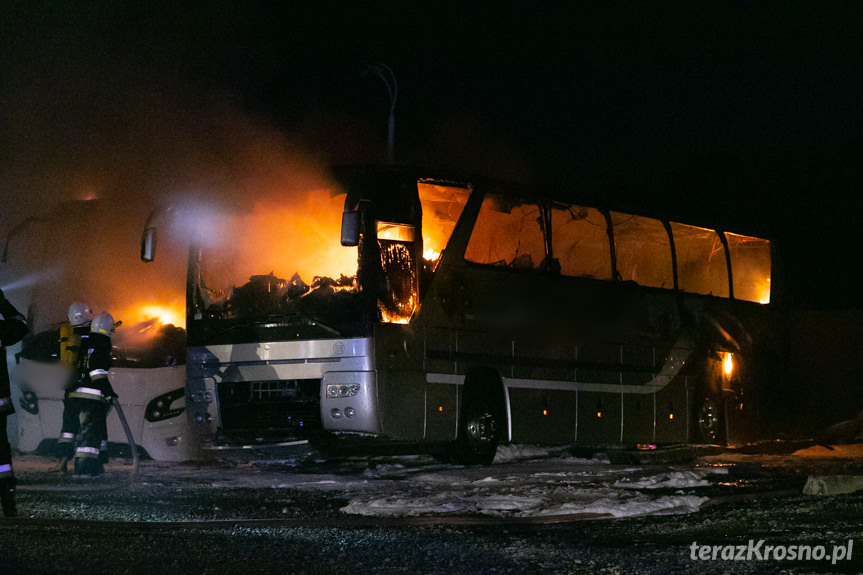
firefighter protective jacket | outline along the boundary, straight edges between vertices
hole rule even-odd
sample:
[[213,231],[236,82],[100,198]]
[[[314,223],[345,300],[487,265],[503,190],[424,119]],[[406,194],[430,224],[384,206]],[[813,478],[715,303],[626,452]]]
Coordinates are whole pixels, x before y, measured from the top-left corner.
[[0,322],[0,414],[9,414],[14,413],[14,406],[11,399],[10,382],[7,365],[6,347],[14,345],[20,341],[26,334],[28,330],[25,319],[0,292],[0,314],[3,318]]
[[82,336],[80,343],[80,351],[78,357],[78,368],[79,378],[74,387],[70,389],[69,397],[75,397],[101,400],[107,398],[113,398],[117,396],[110,383],[108,375],[111,364],[111,341],[109,336],[103,334],[91,332]]

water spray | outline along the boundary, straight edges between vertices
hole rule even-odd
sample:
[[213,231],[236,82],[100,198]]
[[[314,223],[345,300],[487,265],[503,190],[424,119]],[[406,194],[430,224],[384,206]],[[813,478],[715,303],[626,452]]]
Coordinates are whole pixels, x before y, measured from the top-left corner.
[[33,272],[17,279],[12,280],[0,286],[0,290],[6,292],[31,287],[39,283],[46,281],[59,273],[60,269],[58,265],[53,267]]

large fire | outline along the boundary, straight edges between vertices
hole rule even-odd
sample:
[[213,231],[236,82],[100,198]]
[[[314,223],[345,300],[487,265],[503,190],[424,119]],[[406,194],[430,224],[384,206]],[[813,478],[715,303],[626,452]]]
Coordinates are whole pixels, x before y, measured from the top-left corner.
[[[203,245],[200,287],[206,306],[225,306],[230,299],[235,312],[239,309],[241,293],[243,310],[256,314],[272,304],[260,305],[249,299],[266,284],[268,293],[259,296],[275,301],[284,290],[288,300],[315,292],[315,286],[339,285],[343,289],[356,289],[356,283],[334,278],[355,278],[358,270],[358,248],[342,246],[339,241],[345,196],[319,189],[276,201],[271,199],[254,201],[246,213],[207,217],[204,225],[196,226],[191,215],[185,216],[183,225],[195,230]],[[380,306],[382,319],[387,322],[404,323],[408,321],[416,305],[416,282],[420,262],[411,263],[411,250],[396,249],[419,239],[415,227],[405,223],[377,222],[377,239],[382,242],[383,264],[393,301]],[[423,230],[424,258],[435,265],[447,243],[469,194],[467,189],[420,182],[418,188],[423,211]],[[305,286],[300,292],[290,287]]]
[[357,249],[344,248],[339,241],[344,195],[330,196],[326,191],[318,190],[301,198],[279,203],[256,201],[249,212],[241,215],[217,217],[217,225],[209,226],[212,235],[202,238],[209,253],[207,261],[212,268],[204,270],[209,277],[219,277],[226,282],[220,286],[211,285],[207,287],[227,289],[245,284],[251,277],[272,272],[276,277],[291,278],[296,274],[309,285],[316,276],[337,278],[343,275],[349,277],[357,274]]

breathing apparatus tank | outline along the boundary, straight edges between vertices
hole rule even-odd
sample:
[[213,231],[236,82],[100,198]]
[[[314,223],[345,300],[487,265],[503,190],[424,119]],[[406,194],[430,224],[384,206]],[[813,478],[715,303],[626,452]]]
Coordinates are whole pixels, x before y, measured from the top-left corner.
[[69,308],[67,316],[69,323],[63,324],[60,328],[60,358],[62,362],[71,368],[76,367],[81,340],[81,334],[87,326],[92,320],[92,310],[87,304],[80,302],[74,302]]

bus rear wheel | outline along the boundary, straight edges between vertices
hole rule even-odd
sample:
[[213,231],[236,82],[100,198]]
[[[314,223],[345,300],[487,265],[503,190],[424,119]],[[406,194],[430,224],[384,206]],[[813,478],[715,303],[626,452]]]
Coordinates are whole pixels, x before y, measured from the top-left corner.
[[698,406],[696,413],[696,428],[701,443],[720,444],[724,443],[724,419],[722,411],[722,404],[718,399],[710,395],[704,395]]

